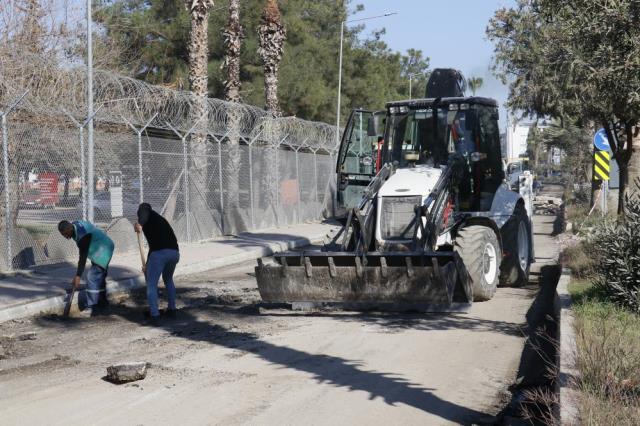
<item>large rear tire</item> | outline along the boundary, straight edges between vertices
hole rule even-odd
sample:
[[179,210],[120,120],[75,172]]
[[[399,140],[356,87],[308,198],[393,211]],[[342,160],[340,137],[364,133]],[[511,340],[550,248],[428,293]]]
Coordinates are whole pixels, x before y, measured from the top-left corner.
[[468,273],[473,290],[473,297],[474,301],[483,301],[490,300],[495,293],[499,279],[500,264],[502,256],[497,236],[493,230],[487,226],[477,225],[470,225],[459,230],[455,242],[455,249],[459,254]]
[[524,285],[528,282],[531,262],[531,229],[526,211],[521,204],[516,209],[512,218],[505,226],[502,232],[504,249],[510,254],[503,261],[500,276],[500,285],[504,286],[517,287]]

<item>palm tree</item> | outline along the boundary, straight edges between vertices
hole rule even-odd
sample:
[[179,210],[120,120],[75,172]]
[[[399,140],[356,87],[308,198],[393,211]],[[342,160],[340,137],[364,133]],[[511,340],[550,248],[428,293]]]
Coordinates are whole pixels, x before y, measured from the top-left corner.
[[210,10],[214,5],[214,0],[184,0],[186,6],[190,13],[190,36],[188,50],[189,72],[188,76],[190,89],[194,96],[192,107],[190,114],[194,125],[199,119],[199,124],[191,138],[191,146],[193,154],[192,166],[193,172],[189,176],[191,188],[184,188],[188,193],[194,195],[189,197],[189,207],[193,215],[200,215],[209,210],[207,201],[209,195],[206,189],[208,177],[206,118],[200,119],[207,114],[207,103],[206,98],[208,91],[208,23]]
[[[232,228],[237,231],[238,226],[234,226],[234,222],[242,217],[243,213],[239,207],[239,180],[241,168],[241,155],[239,143],[240,137],[239,133],[241,116],[240,108],[230,106],[228,110],[229,135],[227,145],[228,149],[226,160],[227,192],[227,208],[225,212],[225,224],[228,230]],[[227,77],[224,83],[225,91],[225,100],[236,104],[241,102],[240,90],[241,86],[240,77],[240,54],[244,33],[240,23],[239,6],[240,0],[230,0],[229,9],[229,17],[227,26],[223,32],[225,55],[223,66],[226,70]]]
[[479,77],[472,77],[468,79],[468,85],[474,97],[476,95],[476,91],[480,89],[483,85],[483,78]]
[[261,17],[261,22],[258,28],[259,42],[259,46],[258,53],[261,57],[264,63],[266,110],[276,117],[281,115],[278,99],[277,91],[278,85],[278,73],[279,65],[283,55],[283,47],[286,36],[286,29],[282,23],[280,11],[276,0],[267,0],[266,4]]
[[208,59],[208,25],[209,11],[214,5],[214,0],[185,0],[186,7],[190,12],[190,20],[191,24],[189,46],[188,50],[189,70],[189,79],[190,89],[196,96],[203,97],[207,96],[208,84],[208,75],[207,71]]
[[225,56],[223,65],[227,71],[227,79],[224,83],[225,91],[225,100],[232,102],[241,102],[240,89],[241,85],[240,78],[240,53],[243,40],[245,38],[244,31],[240,23],[239,6],[240,0],[230,0],[229,9],[229,18],[227,26],[223,32],[225,51]]
[[[258,29],[259,41],[258,53],[261,57],[264,63],[266,109],[273,119],[281,116],[277,93],[278,83],[278,68],[283,55],[283,45],[286,38],[286,30],[281,20],[281,15],[276,0],[267,0]],[[261,192],[264,198],[265,207],[273,211],[275,224],[279,223],[278,193],[280,184],[277,177],[278,159],[277,152],[278,148],[276,144],[281,137],[277,121],[267,119],[265,123],[266,130],[271,142],[271,146],[265,150],[262,163],[262,169]]]

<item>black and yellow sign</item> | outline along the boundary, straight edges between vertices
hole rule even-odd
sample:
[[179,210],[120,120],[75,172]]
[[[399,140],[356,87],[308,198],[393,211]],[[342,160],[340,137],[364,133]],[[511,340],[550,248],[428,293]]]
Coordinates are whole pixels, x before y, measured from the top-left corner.
[[610,155],[608,151],[594,150],[594,161],[593,176],[594,180],[610,180]]

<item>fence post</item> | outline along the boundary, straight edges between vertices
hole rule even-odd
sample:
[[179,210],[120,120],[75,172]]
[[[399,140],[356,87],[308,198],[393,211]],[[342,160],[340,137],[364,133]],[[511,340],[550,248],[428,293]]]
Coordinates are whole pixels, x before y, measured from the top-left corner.
[[220,208],[221,228],[221,232],[224,233],[224,200],[222,168],[222,152],[221,143],[223,139],[227,138],[231,131],[232,130],[228,130],[221,138],[217,138],[215,134],[211,133],[208,133],[208,136],[212,138],[216,142],[218,146],[218,168],[219,188]]
[[249,186],[250,204],[250,208],[251,220],[252,230],[256,229],[255,228],[254,201],[253,186],[253,175],[252,148],[253,140],[248,145],[249,172]]
[[318,203],[318,186],[317,165],[317,153],[318,149],[313,149],[315,150],[312,150],[314,157],[314,190],[315,202]]
[[6,249],[5,247],[6,263],[6,267],[9,272],[13,269],[12,258],[12,232],[13,232],[11,220],[10,178],[9,167],[8,139],[7,116],[13,111],[26,95],[29,91],[26,91],[10,105],[6,111],[0,111],[1,118],[3,153],[4,180],[5,202],[5,212],[4,219],[5,239]]
[[79,130],[79,136],[81,164],[81,180],[82,202],[82,214],[83,220],[87,221],[87,196],[86,173],[85,155],[84,132],[84,127],[80,125]]
[[7,115],[3,113],[1,118],[2,122],[3,155],[4,177],[5,205],[4,225],[6,244],[5,252],[6,258],[6,267],[8,271],[12,270],[12,245],[11,236],[12,230],[10,227],[11,222],[10,218],[11,206],[9,191],[10,190],[9,183],[8,143]]
[[79,131],[80,158],[81,168],[81,180],[82,202],[82,214],[83,220],[87,220],[88,209],[87,202],[87,190],[86,167],[85,160],[86,162],[84,138],[84,129],[87,125],[100,110],[103,106],[99,106],[90,117],[89,117],[82,123],[76,120],[66,109],[62,108],[62,110],[74,124],[75,124]]
[[253,181],[253,175],[252,146],[253,144],[261,134],[262,130],[259,131],[257,135],[248,142],[249,156],[249,180],[250,202],[250,208],[252,229],[255,229],[255,219],[254,204]]
[[296,175],[297,197],[297,207],[298,219],[298,223],[302,223],[301,216],[301,205],[300,207],[301,199],[300,187],[299,162],[299,150],[303,147],[299,146],[295,148],[295,159]]
[[219,187],[220,209],[220,213],[222,233],[224,234],[225,223],[224,222],[224,194],[223,190],[224,188],[223,184],[222,165],[222,138],[217,140],[218,146],[218,167]]
[[309,138],[306,138],[295,150],[296,181],[297,185],[297,201],[298,219],[298,223],[302,222],[301,198],[301,183],[299,169],[299,153],[300,149],[304,148]]
[[191,242],[190,221],[190,217],[189,200],[190,196],[189,182],[188,163],[187,148],[186,139],[187,135],[182,137],[183,153],[184,182],[185,188],[184,198],[185,208],[186,225],[187,237],[187,242]]
[[[275,209],[277,214],[279,214],[280,200],[280,176],[279,169],[278,154],[280,145],[284,144],[285,140],[290,136],[287,135],[279,141],[275,146],[275,160],[276,182],[276,202]],[[278,223],[278,219],[276,216],[276,223]]]
[[140,187],[139,196],[140,203],[144,203],[144,194],[143,171],[142,144],[142,134],[151,123],[155,119],[158,114],[156,113],[143,127],[139,129],[137,128],[122,116],[121,117],[124,122],[137,134],[138,150],[138,165],[139,183]]

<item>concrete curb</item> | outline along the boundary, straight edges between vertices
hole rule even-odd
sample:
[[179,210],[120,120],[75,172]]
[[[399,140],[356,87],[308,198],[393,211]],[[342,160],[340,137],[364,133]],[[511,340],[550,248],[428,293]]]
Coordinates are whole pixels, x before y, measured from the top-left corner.
[[572,299],[568,290],[571,274],[569,269],[563,268],[562,274],[557,286],[557,292],[560,303],[560,315],[559,368],[559,375],[557,383],[557,390],[559,398],[559,419],[561,425],[574,425],[579,424],[578,417],[578,393],[573,386],[578,373],[575,367],[575,360],[576,348],[575,333],[573,324],[574,320],[573,312],[571,310]]
[[[197,273],[254,260],[260,257],[270,256],[280,251],[290,250],[321,242],[324,238],[324,234],[315,238],[299,238],[288,241],[278,242],[260,240],[251,238],[239,237],[238,240],[251,241],[264,246],[255,248],[234,255],[191,264],[187,264],[176,270],[175,276],[179,276]],[[65,296],[61,295],[13,306],[0,310],[0,323],[35,315],[62,312]],[[107,279],[107,292],[110,297],[116,297],[146,285],[142,273],[134,276],[118,280]],[[29,271],[13,273],[17,274],[22,273],[26,276],[30,276]],[[77,306],[77,294],[73,306]]]

